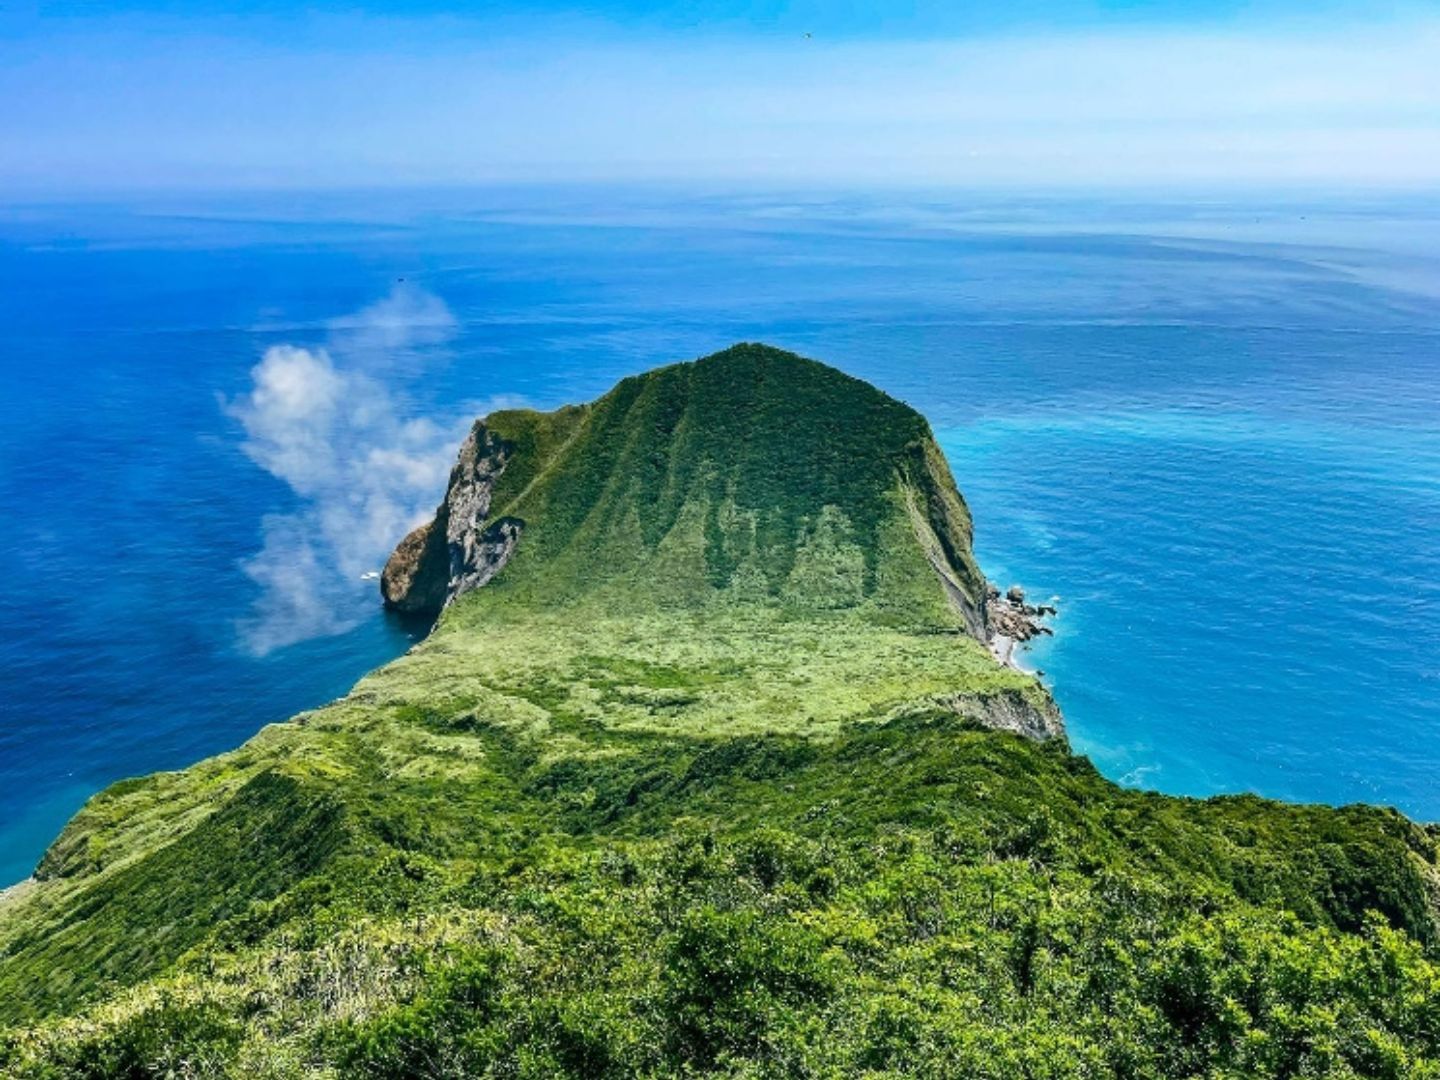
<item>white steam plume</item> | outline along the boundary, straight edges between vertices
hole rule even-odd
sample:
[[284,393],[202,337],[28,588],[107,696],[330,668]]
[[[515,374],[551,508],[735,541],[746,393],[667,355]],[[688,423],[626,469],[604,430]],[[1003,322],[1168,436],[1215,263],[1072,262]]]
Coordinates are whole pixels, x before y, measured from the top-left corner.
[[447,474],[472,412],[442,424],[428,419],[404,419],[383,375],[423,359],[454,334],[455,320],[441,299],[412,286],[400,285],[383,300],[348,318],[332,321],[326,348],[273,345],[252,370],[252,389],[223,406],[245,428],[244,452],[258,465],[288,485],[303,502],[297,511],[263,518],[263,548],[241,565],[261,591],[252,611],[238,623],[242,646],[256,656],[313,637],[342,633],[357,624],[374,601],[374,583],[361,581],[361,575],[380,566],[398,539],[429,515],[443,492]]

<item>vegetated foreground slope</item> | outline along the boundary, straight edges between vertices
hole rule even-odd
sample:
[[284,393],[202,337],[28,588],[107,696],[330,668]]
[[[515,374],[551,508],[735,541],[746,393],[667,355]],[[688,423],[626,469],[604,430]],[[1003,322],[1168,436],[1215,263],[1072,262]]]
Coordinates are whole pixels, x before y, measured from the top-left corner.
[[[756,345],[627,380],[595,404],[550,414],[497,413],[480,426],[433,526],[414,535],[388,587],[426,607],[452,600],[429,639],[328,707],[267,728],[240,749],[183,771],[118,784],[93,800],[57,840],[31,883],[0,904],[0,1067],[13,1076],[1246,1076],[1440,1076],[1435,835],[1389,810],[1287,806],[1247,797],[1194,802],[1116,788],[1055,739],[989,730],[999,716],[1051,716],[1043,687],[993,662],[984,646],[984,585],[969,553],[969,519],[922,417],[834,370]],[[487,567],[495,576],[467,591],[455,582]]]

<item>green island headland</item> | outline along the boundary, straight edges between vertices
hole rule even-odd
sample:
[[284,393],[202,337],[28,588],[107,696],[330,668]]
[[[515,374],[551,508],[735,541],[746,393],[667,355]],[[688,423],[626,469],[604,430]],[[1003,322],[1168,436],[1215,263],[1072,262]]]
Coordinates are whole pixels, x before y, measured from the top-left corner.
[[0,1075],[19,1078],[864,1077],[1440,1077],[1440,833],[1386,808],[1289,805],[1251,796],[1187,799],[1118,787],[1070,749],[1060,714],[1040,681],[997,658],[993,642],[1034,633],[1036,610],[991,588],[972,557],[970,514],[923,416],[875,388],[821,364],[758,344],[628,378],[590,405],[491,413],[466,440],[435,518],[400,542],[380,581],[388,605],[437,618],[429,637],[330,704],[265,728],[241,747],[183,770],[119,782],[90,800],[49,848],[31,880],[0,894]]

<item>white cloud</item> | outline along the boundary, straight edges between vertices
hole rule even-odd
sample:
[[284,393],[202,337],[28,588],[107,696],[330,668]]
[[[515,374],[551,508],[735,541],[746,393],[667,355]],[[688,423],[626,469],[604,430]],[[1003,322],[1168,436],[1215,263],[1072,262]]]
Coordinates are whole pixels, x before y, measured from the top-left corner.
[[262,523],[263,547],[242,566],[261,591],[252,611],[239,625],[243,647],[257,655],[313,637],[341,633],[353,627],[375,603],[375,585],[360,576],[379,567],[400,537],[430,515],[443,492],[450,467],[472,413],[444,422],[404,417],[385,378],[403,358],[434,351],[453,334],[455,319],[440,299],[411,286],[398,286],[388,297],[352,316],[332,322],[328,347],[272,346],[253,369],[251,391],[223,405],[245,430],[244,452],[262,468],[287,484],[303,502],[294,513],[268,515]]
[[262,591],[249,614],[238,622],[242,646],[256,656],[305,639],[342,633],[354,627],[357,618],[344,596],[338,595],[333,567],[327,564],[305,514],[278,515],[267,515],[262,522],[263,548],[244,563],[244,571]]
[[352,315],[330,320],[329,327],[336,348],[343,351],[350,363],[357,366],[376,364],[394,369],[407,355],[443,344],[455,332],[456,320],[446,304],[439,298],[411,284],[402,282],[396,284],[387,296]]

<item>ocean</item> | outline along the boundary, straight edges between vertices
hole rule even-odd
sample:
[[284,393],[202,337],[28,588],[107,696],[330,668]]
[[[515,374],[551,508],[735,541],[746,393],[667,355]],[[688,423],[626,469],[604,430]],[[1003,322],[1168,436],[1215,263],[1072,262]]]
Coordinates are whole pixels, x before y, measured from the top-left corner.
[[913,404],[930,418],[975,517],[977,555],[991,578],[1059,605],[1053,633],[1023,655],[1054,689],[1076,746],[1117,782],[1186,795],[1250,792],[1291,800],[1386,803],[1427,821],[1440,811],[1440,201],[1414,196],[920,194],[783,194],[574,187],[159,198],[0,208],[0,854],[0,885],[24,878],[71,813],[112,780],[184,765],[237,745],[261,727],[341,695],[360,675],[404,651],[425,629],[382,612],[372,576],[400,531],[436,502],[465,421],[496,404],[554,405],[593,398],[624,374],[761,339],[834,364]]

